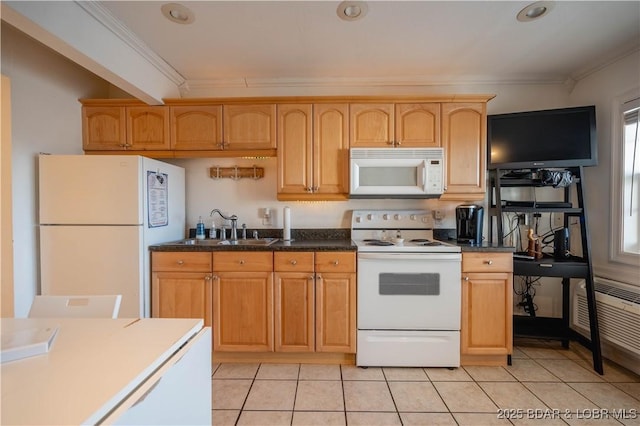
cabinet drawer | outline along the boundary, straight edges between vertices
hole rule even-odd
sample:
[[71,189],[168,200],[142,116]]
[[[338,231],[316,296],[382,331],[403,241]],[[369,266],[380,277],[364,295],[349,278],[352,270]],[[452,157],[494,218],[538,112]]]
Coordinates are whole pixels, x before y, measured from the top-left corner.
[[355,272],[356,268],[356,264],[355,262],[356,256],[355,252],[315,252],[315,272]]
[[212,254],[209,252],[152,252],[152,271],[178,271],[201,272],[210,272],[212,269]]
[[269,271],[273,271],[273,252],[253,252],[231,251],[229,252],[215,252],[213,256],[213,270],[217,272],[228,271],[232,272],[249,271],[258,272]]
[[314,252],[274,252],[274,271],[313,272],[314,270]]
[[477,253],[464,253],[462,257],[462,272],[511,272],[513,269],[513,260],[512,253],[495,253],[479,252]]

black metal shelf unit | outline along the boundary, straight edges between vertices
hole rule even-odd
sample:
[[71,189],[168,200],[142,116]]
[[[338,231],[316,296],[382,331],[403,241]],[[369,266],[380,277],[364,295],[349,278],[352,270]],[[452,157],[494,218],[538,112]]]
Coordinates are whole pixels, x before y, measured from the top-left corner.
[[[528,202],[506,203],[501,197],[501,189],[506,188],[549,187],[539,179],[523,177],[518,173],[513,177],[504,177],[514,173],[504,169],[490,170],[489,231],[490,241],[494,243],[494,221],[496,226],[496,238],[501,241],[504,235],[503,213],[563,213],[564,228],[568,228],[570,217],[579,218],[581,236],[582,256],[571,256],[565,259],[556,259],[552,256],[546,255],[539,259],[514,259],[513,264],[514,276],[545,277],[558,277],[562,279],[562,318],[554,318],[514,316],[514,334],[518,336],[544,338],[561,340],[564,347],[568,347],[571,332],[569,323],[570,301],[570,278],[581,278],[585,280],[589,315],[591,339],[590,344],[593,357],[593,367],[598,373],[603,374],[599,329],[594,290],[590,240],[587,225],[587,216],[585,208],[585,197],[583,185],[583,166],[565,169],[572,173],[574,182],[569,186],[555,189],[563,192],[563,201],[550,203],[532,201]],[[571,198],[571,191],[574,184],[577,197],[577,205],[573,205]]]

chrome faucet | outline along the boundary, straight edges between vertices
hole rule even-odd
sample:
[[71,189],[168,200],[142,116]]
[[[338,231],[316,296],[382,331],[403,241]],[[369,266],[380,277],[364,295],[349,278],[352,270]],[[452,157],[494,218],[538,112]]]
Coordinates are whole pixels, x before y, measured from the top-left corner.
[[238,217],[236,215],[232,215],[228,217],[223,214],[219,209],[213,209],[210,214],[212,217],[214,213],[218,213],[224,220],[228,220],[231,221],[231,234],[230,238],[231,242],[237,242],[238,238],[237,237],[237,221]]

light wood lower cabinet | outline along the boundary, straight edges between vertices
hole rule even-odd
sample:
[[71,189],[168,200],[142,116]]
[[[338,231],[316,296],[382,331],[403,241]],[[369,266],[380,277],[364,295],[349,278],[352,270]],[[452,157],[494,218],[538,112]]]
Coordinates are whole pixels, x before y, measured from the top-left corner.
[[215,252],[213,256],[213,267],[214,343],[214,351],[247,351],[254,352],[273,351],[274,346],[273,333],[273,252],[254,252],[230,251],[228,252]]
[[212,292],[211,253],[207,252],[190,253],[186,252],[152,252],[151,298],[151,315],[155,318],[200,318],[204,320],[204,326],[212,326]]
[[354,354],[356,350],[356,252],[280,252],[216,251],[212,252],[152,252],[152,316],[167,318],[203,318],[206,325],[213,328],[213,351],[221,353],[264,353],[268,352]]
[[284,352],[315,352],[315,297],[314,252],[275,252],[274,256],[275,296],[274,310],[275,316],[275,351]]
[[275,350],[283,352],[313,352],[356,353],[356,291],[355,252],[276,252],[274,260],[275,270]]
[[512,299],[513,295],[512,253],[493,253],[479,252],[477,253],[463,253],[462,260],[462,310],[461,333],[461,365],[505,365],[512,353],[513,339],[512,325],[513,317]]
[[356,353],[356,261],[355,252],[317,252],[315,261],[316,281],[316,352],[324,352]]

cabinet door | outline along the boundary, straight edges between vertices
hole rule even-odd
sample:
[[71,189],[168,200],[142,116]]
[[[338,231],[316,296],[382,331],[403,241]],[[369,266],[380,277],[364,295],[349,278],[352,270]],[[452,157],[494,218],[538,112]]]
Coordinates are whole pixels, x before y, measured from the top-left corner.
[[396,135],[395,140],[397,145],[401,147],[437,147],[441,146],[440,133],[440,103],[419,103],[417,104],[396,104],[395,109],[395,123]]
[[214,320],[214,351],[243,351],[258,352],[273,351],[274,347],[273,338],[273,272],[218,272],[214,275],[213,292]]
[[171,124],[171,149],[180,150],[218,150],[222,149],[223,134],[222,133],[222,105],[212,105],[210,106],[176,106],[170,108]]
[[142,107],[126,107],[127,121],[127,139],[128,149],[135,150],[168,150],[170,147],[170,136],[169,111],[168,107],[160,106],[152,106]]
[[313,114],[314,131],[313,158],[313,177],[314,193],[320,194],[319,198],[326,194],[342,195],[347,199],[349,190],[349,151],[348,128],[349,123],[348,104],[315,104]]
[[316,352],[326,352],[355,353],[356,349],[356,273],[316,273]]
[[212,326],[212,298],[211,273],[193,272],[161,272],[152,272],[152,318],[203,318],[205,326]]
[[461,335],[461,355],[510,355],[512,350],[512,274],[504,272],[486,273],[462,273],[462,312]]
[[383,147],[388,148],[393,147],[394,139],[394,104],[350,104],[350,147]]
[[278,194],[304,194],[311,193],[314,185],[313,181],[312,124],[312,104],[285,104],[278,107]]
[[315,347],[314,324],[314,277],[313,272],[275,272],[275,351],[286,352],[313,352]]
[[486,103],[444,103],[442,107],[442,137],[446,163],[445,191],[440,200],[483,200],[485,195],[486,143]]
[[88,106],[82,106],[82,115],[83,149],[88,151],[93,150],[99,150],[103,151],[114,150],[124,150],[126,142],[126,122],[125,107],[115,106],[96,107]]
[[276,149],[276,104],[265,104],[263,105],[224,105],[223,117],[224,119],[224,150],[245,150]]

